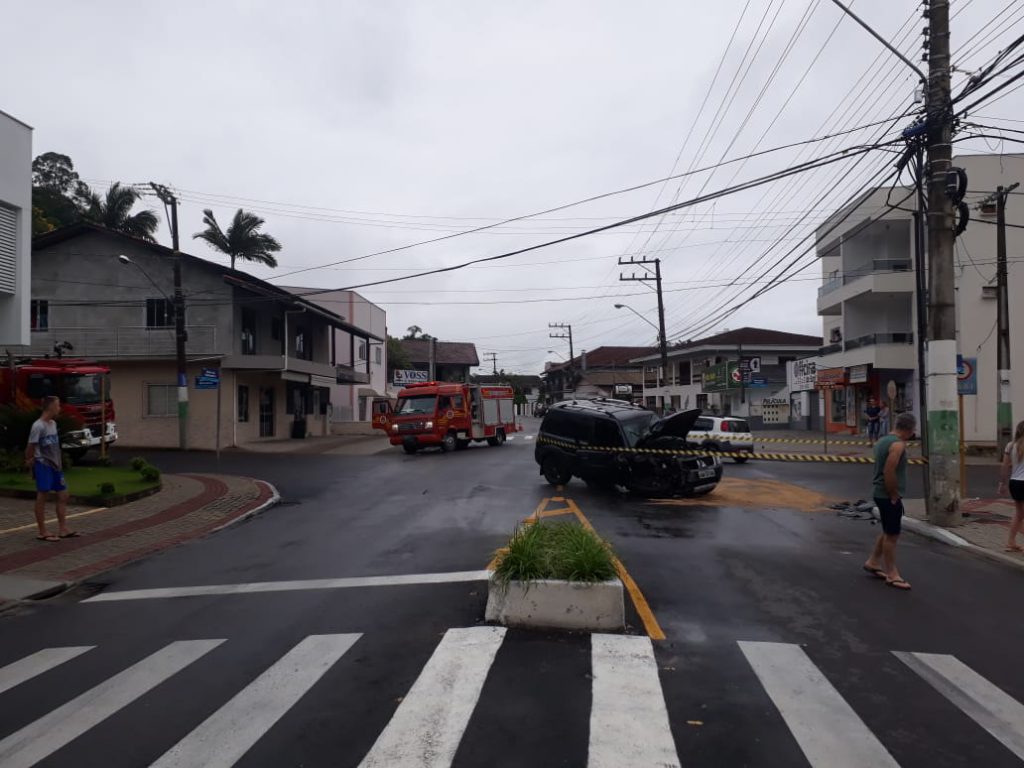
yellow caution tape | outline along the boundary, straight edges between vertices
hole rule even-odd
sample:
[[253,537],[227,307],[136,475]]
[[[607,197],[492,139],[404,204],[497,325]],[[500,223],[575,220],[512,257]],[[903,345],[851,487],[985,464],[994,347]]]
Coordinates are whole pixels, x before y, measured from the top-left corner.
[[[808,462],[874,464],[874,458],[865,456],[842,456],[823,454],[781,453],[760,453],[744,451],[715,451],[691,449],[665,449],[631,448],[577,444],[539,436],[536,442],[577,450],[664,455],[712,456],[790,462]],[[907,464],[916,465],[928,464],[925,458],[909,458]]]
[[[755,437],[753,442],[757,442],[770,443],[771,442],[793,444],[811,444],[822,445],[827,442],[820,438],[811,439],[805,438],[779,438]],[[855,440],[829,439],[826,444],[831,445],[860,446],[874,446],[873,442],[866,440]],[[914,447],[918,443],[911,441],[907,442],[908,447]]]

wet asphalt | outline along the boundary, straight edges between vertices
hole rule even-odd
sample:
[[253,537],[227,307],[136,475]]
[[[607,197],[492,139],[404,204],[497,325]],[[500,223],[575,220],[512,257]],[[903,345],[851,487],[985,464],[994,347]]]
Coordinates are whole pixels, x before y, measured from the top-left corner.
[[[245,523],[107,574],[62,596],[0,615],[0,667],[46,646],[95,644],[96,650],[0,695],[0,739],[173,640],[224,638],[220,647],[41,762],[40,766],[141,766],[152,762],[305,636],[350,631],[363,637],[240,761],[239,766],[356,766],[385,726],[447,629],[481,624],[486,595],[484,583],[381,587],[83,604],[83,597],[110,590],[358,576],[481,570],[515,525],[548,496],[569,496],[613,547],[644,594],[667,638],[654,646],[680,764],[715,766],[807,766],[797,743],[736,645],[744,639],[799,644],[901,766],[1019,766],[1017,758],[898,660],[893,650],[952,654],[1018,701],[1024,702],[1024,628],[1019,607],[1024,574],[908,533],[900,546],[900,565],[915,590],[905,594],[867,576],[859,568],[878,529],[868,520],[774,508],[770,498],[744,508],[717,507],[712,494],[702,506],[665,507],[619,493],[596,493],[575,480],[559,495],[537,474],[532,444],[519,437],[504,447],[406,456],[398,449],[371,456],[310,456],[224,453],[218,466],[211,455],[153,454],[149,458],[166,471],[217,471],[258,476],[278,486],[284,503]],[[588,636],[580,634],[512,631],[501,648],[455,757],[456,766],[586,766],[591,689]],[[842,500],[862,498],[870,487],[868,466],[752,462],[725,467],[728,477],[790,482]],[[637,613],[627,611],[631,633],[644,631]],[[971,481],[988,482],[989,467],[978,467]]]

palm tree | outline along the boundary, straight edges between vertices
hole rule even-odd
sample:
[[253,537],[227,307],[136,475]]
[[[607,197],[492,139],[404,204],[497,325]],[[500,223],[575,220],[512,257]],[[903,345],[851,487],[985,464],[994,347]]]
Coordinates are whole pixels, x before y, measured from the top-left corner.
[[114,182],[102,198],[97,193],[92,193],[88,196],[83,218],[110,229],[151,242],[155,242],[154,234],[159,224],[158,218],[152,210],[146,209],[133,214],[131,211],[134,205],[141,197],[140,193],[130,186],[123,186],[118,182]]
[[211,209],[205,209],[203,221],[207,226],[206,230],[194,234],[192,238],[205,240],[212,248],[231,257],[231,269],[235,268],[236,259],[259,263],[272,268],[277,267],[277,260],[272,254],[281,250],[281,244],[272,236],[258,231],[266,221],[255,214],[239,208],[236,212],[226,232],[221,229]]

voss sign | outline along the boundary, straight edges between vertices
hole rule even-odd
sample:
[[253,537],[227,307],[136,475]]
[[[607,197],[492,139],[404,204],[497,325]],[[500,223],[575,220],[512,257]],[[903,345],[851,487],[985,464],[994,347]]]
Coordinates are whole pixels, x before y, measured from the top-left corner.
[[417,370],[400,370],[396,369],[393,374],[393,383],[397,386],[403,386],[412,383],[426,382],[429,381],[429,372]]

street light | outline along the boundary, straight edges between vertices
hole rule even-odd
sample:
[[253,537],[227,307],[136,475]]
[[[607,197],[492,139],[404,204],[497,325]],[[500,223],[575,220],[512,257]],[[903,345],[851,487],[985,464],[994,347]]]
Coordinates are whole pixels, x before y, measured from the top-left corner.
[[[661,328],[632,307],[618,303],[613,306],[617,309],[627,309],[652,326],[658,333],[658,338],[664,350],[663,340],[661,336]],[[664,382],[667,378],[668,372],[664,362],[659,368],[659,373],[657,377],[657,388],[662,391],[662,409],[665,409],[665,401],[668,396],[666,390],[663,386]],[[644,379],[646,382],[646,375]]]
[[632,312],[653,327],[658,332],[660,338],[660,330],[658,326],[654,323],[645,317],[639,312],[633,308],[627,305],[623,304],[616,304],[613,306],[617,309],[627,309]]
[[143,267],[124,254],[120,254],[117,258],[122,265],[130,265],[136,267],[147,279],[160,294],[166,300],[173,305],[173,301],[171,299],[166,293],[143,268]]

